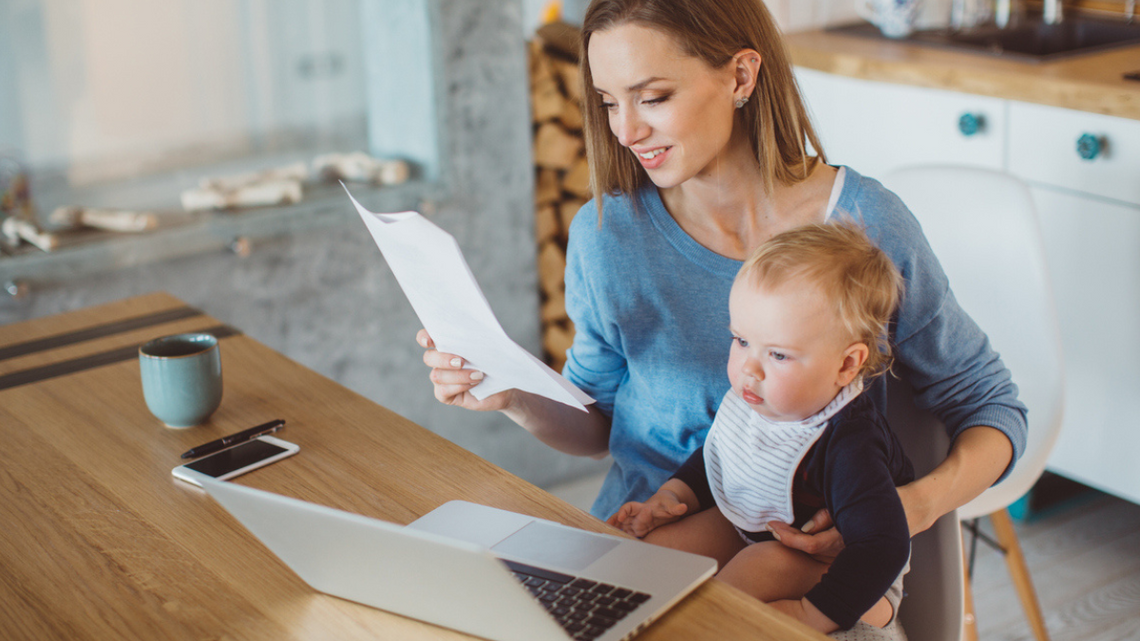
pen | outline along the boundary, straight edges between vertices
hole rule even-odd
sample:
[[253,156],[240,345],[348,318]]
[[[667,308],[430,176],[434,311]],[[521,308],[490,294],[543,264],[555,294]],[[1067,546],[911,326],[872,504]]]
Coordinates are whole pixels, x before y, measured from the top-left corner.
[[283,427],[285,422],[283,419],[276,419],[266,423],[247,429],[195,447],[180,455],[183,459],[201,456],[215,452],[235,444],[249,440],[267,434],[274,433]]

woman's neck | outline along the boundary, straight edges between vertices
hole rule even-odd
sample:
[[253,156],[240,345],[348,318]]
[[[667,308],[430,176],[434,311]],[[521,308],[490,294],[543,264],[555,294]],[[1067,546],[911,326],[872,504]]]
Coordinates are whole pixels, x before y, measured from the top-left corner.
[[742,260],[757,246],[776,234],[806,224],[823,222],[836,170],[818,163],[807,179],[794,185],[775,184],[771,193],[765,193],[760,167],[746,144],[743,153],[739,151],[714,162],[710,169],[678,186],[660,190],[661,199],[667,210],[684,231],[705,247],[726,257]]

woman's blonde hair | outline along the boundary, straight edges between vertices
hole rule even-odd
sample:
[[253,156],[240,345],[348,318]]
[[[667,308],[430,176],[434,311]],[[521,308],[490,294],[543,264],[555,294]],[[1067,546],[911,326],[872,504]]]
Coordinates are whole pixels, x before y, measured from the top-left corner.
[[891,359],[888,324],[899,304],[903,291],[903,280],[898,270],[884,252],[872,243],[861,228],[850,222],[809,225],[774,236],[755,250],[745,262],[736,278],[760,289],[777,288],[790,282],[816,286],[833,306],[836,316],[855,341],[868,345],[869,354],[861,372],[864,378],[870,378],[889,370]]
[[[592,192],[597,200],[600,215],[602,194],[632,194],[649,179],[630,151],[622,147],[609,128],[607,112],[594,88],[588,54],[591,35],[625,24],[634,24],[658,30],[673,38],[686,54],[704,61],[714,69],[729,63],[741,49],[755,49],[762,57],[756,86],[747,103],[736,111],[760,166],[766,191],[771,192],[776,183],[790,185],[804,180],[818,161],[826,162],[820,143],[811,125],[794,77],[787,52],[776,22],[761,0],[594,0],[584,15],[580,59],[584,101],[584,126]],[[804,142],[809,142],[817,155],[809,157]]]

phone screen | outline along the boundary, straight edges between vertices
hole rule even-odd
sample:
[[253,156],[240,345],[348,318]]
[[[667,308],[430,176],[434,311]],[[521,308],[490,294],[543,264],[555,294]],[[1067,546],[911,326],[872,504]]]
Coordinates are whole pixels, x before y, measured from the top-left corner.
[[289,451],[284,448],[258,439],[254,439],[241,444],[205,457],[183,466],[215,478],[251,465],[268,458]]

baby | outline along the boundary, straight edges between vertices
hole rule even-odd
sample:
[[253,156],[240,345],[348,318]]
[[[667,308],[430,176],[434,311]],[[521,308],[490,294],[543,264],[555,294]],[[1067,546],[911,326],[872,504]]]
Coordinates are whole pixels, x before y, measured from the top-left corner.
[[[905,638],[886,593],[901,594],[901,577],[909,562],[910,531],[896,488],[913,480],[913,469],[883,417],[861,391],[870,379],[889,368],[887,324],[901,296],[902,279],[894,265],[859,229],[846,223],[803,227],[775,236],[750,255],[735,279],[729,300],[732,341],[727,369],[731,388],[721,403],[704,445],[645,503],[627,502],[608,522],[648,541],[716,557],[722,565],[718,577],[825,633],[859,627],[858,633],[875,638]],[[846,547],[830,563],[781,545],[766,528],[773,520],[803,527],[820,508],[827,508]]]

